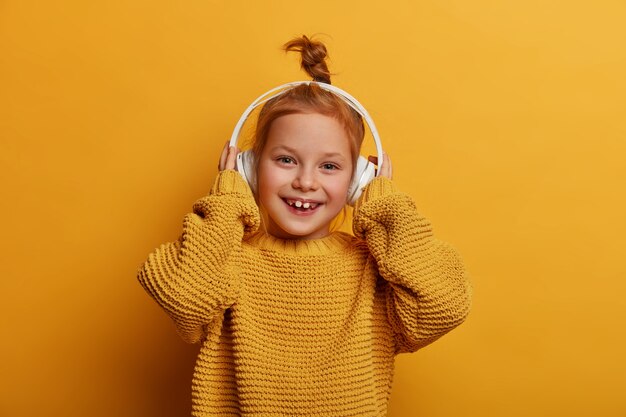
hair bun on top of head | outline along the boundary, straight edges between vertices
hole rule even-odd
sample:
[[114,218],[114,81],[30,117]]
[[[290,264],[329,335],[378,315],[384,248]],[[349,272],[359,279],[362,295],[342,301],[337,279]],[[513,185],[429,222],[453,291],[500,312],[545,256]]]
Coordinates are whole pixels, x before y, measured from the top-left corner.
[[295,38],[284,44],[283,48],[287,52],[299,52],[301,55],[301,68],[314,79],[313,81],[329,84],[331,84],[330,78],[331,74],[326,63],[326,59],[328,55],[326,47],[322,42],[310,39],[305,34],[300,37]]

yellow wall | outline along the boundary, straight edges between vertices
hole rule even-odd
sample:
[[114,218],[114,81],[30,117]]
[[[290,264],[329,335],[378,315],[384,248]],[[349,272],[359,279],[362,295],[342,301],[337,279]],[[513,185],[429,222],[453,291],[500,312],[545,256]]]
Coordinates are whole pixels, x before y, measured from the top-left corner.
[[190,410],[190,380],[197,347],[180,342],[169,320],[146,295],[134,278],[137,267],[157,244],[177,238],[183,216],[207,190],[215,174],[218,154],[241,112],[254,97],[276,84],[302,78],[295,56],[285,56],[278,47],[294,35],[322,32],[330,50],[335,83],[357,96],[373,114],[393,163],[397,184],[415,198],[422,211],[433,221],[437,235],[460,249],[475,280],[475,305],[466,324],[418,354],[399,356],[389,416],[626,416],[625,303],[626,76],[626,3],[618,1],[367,1],[267,2],[219,1],[83,1],[39,2],[7,0],[0,3],[1,264],[0,416],[181,416]]

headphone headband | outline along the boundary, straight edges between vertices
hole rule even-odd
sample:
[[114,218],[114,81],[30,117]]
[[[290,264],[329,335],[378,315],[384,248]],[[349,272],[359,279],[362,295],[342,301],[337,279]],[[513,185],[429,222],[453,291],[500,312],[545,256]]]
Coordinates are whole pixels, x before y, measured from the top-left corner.
[[363,117],[368,126],[376,145],[378,160],[377,164],[378,168],[377,175],[380,175],[383,160],[382,156],[383,154],[381,141],[375,125],[367,110],[351,95],[345,91],[335,86],[328,84],[315,81],[296,81],[281,85],[270,90],[258,97],[244,112],[237,123],[230,139],[230,146],[236,146],[238,141],[241,130],[249,115],[258,107],[271,99],[279,96],[299,85],[316,85],[321,88],[334,94],[340,98]]

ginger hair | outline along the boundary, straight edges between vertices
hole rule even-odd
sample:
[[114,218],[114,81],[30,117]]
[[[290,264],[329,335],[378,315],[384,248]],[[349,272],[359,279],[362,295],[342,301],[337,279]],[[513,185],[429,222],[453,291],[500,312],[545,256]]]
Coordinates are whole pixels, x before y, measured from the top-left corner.
[[[299,113],[317,113],[332,117],[341,123],[349,137],[353,169],[356,163],[364,136],[364,126],[362,117],[341,98],[331,92],[325,90],[314,84],[307,85],[303,84],[293,88],[265,103],[258,116],[252,150],[256,156],[260,156],[265,146],[272,122],[282,116]],[[284,44],[283,49],[287,52],[297,52],[301,54],[301,68],[317,82],[331,84],[330,74],[326,61],[328,56],[326,46],[321,42],[304,35],[293,39]]]

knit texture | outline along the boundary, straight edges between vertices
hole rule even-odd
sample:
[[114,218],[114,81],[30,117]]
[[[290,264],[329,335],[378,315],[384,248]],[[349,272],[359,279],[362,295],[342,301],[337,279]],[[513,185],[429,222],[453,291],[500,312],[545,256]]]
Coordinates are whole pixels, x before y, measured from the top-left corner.
[[355,208],[353,236],[339,232],[314,240],[280,240],[259,231],[259,212],[248,186],[235,171],[224,171],[219,174],[209,195],[198,200],[184,219],[182,236],[176,241],[162,245],[150,254],[138,273],[140,283],[172,318],[180,335],[188,342],[202,342],[193,377],[193,416],[385,416],[392,383],[394,355],[404,352],[412,352],[432,342],[463,322],[470,309],[471,287],[460,256],[451,246],[434,238],[429,221],[417,212],[414,202],[408,196],[397,191],[390,180],[378,177],[368,185]]

